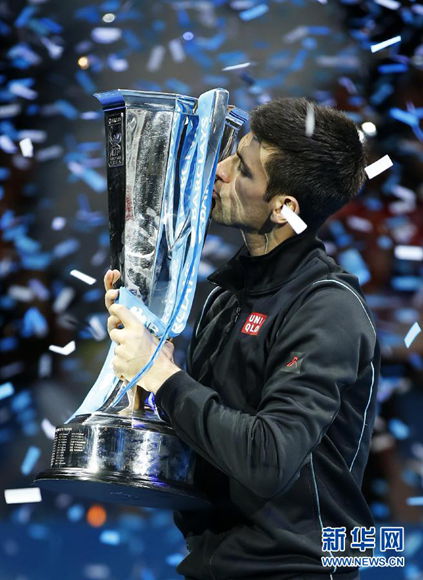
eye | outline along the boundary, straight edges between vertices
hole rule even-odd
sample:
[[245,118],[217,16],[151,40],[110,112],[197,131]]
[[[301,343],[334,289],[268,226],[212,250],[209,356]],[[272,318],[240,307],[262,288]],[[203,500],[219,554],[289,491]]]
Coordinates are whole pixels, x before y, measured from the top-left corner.
[[250,173],[245,167],[242,163],[243,162],[239,161],[239,170],[241,174],[242,175],[246,177],[251,177],[251,175]]

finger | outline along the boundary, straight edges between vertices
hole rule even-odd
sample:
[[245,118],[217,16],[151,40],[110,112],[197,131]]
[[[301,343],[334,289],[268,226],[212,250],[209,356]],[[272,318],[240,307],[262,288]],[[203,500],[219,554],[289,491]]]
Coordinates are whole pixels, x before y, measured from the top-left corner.
[[115,348],[114,350],[115,358],[117,357],[122,361],[126,360],[126,358],[125,358],[127,350],[125,346],[120,344],[118,344]]
[[125,327],[130,326],[140,326],[141,324],[139,320],[128,308],[121,304],[113,303],[109,308],[109,313],[119,318],[122,322]]
[[107,330],[109,334],[112,330],[117,328],[118,330],[121,325],[122,325],[121,320],[114,316],[110,316],[107,320]]
[[106,291],[105,298],[105,305],[107,309],[115,302],[119,295],[119,290],[111,289]]
[[118,344],[122,344],[124,340],[125,336],[126,333],[124,329],[120,329],[114,328],[109,333],[110,338],[115,342]]
[[120,279],[121,275],[120,271],[115,269],[114,271],[113,269],[113,279],[112,281],[113,287],[115,283]]
[[106,273],[104,277],[104,282],[105,290],[107,291],[114,288],[113,287],[114,283],[120,278],[120,274],[119,270],[111,270],[109,269]]

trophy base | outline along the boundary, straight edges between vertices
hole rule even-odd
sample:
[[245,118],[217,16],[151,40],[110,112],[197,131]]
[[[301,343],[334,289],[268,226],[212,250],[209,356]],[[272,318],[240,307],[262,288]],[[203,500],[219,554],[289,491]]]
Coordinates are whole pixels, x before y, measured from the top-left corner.
[[195,475],[195,452],[176,437],[172,428],[147,410],[143,410],[135,417],[99,413],[74,417],[72,422],[56,428],[50,468],[37,475],[34,483],[47,490],[104,501],[175,510],[196,510],[211,507],[206,497],[196,486]]
[[173,486],[169,486],[160,482],[142,481],[127,483],[123,482],[121,478],[111,476],[106,480],[100,480],[83,473],[69,473],[70,470],[50,470],[39,473],[34,481],[38,486],[50,492],[65,493],[77,497],[82,497],[88,499],[93,499],[97,502],[117,503],[126,505],[174,510],[202,510],[210,507],[210,503],[203,497],[183,489],[177,489]]

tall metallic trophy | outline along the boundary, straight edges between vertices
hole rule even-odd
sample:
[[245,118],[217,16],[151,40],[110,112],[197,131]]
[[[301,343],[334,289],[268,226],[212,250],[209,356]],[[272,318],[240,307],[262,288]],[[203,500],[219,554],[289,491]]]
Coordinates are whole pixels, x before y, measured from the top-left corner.
[[[217,161],[231,154],[239,130],[246,119],[246,113],[228,105],[228,92],[222,89],[215,89],[196,98],[166,93],[120,90],[96,94],[103,107],[105,116],[111,267],[121,270],[119,301],[131,309],[160,340],[155,355],[167,339],[178,335],[185,326],[192,303],[201,251],[206,233],[211,204],[211,194]],[[81,406],[67,422],[56,429],[50,468],[36,476],[37,484],[50,490],[107,501],[173,509],[196,509],[207,506],[207,500],[195,485],[195,453],[176,436],[171,426],[158,414],[154,404],[154,396],[137,385],[138,378],[154,363],[154,356],[129,385],[115,377],[111,365],[115,344],[111,343],[108,355],[98,378]]]

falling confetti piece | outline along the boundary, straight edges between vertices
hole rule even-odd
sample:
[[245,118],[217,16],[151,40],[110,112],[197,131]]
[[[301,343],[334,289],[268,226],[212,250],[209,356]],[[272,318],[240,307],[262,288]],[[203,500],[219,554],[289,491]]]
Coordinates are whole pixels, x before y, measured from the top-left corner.
[[31,139],[27,138],[23,138],[19,143],[20,148],[23,156],[26,157],[33,157],[33,145]]
[[384,49],[388,47],[398,43],[401,42],[401,36],[396,36],[392,38],[370,46],[371,52],[374,53]]
[[76,347],[75,341],[72,341],[63,347],[52,345],[49,346],[49,350],[58,354],[63,354],[61,355],[67,356],[73,352],[75,351]]
[[395,0],[374,0],[375,3],[392,10],[396,10],[401,7],[401,3]]
[[399,245],[395,247],[394,254],[396,258],[406,260],[420,261],[423,260],[423,248],[419,246],[413,246]]
[[315,126],[315,120],[314,107],[312,103],[307,103],[307,110],[305,124],[305,133],[307,137],[311,137],[313,135]]
[[286,219],[294,231],[298,234],[305,230],[307,228],[307,224],[293,211],[285,204],[283,204],[281,212]]
[[242,63],[235,65],[228,66],[223,68],[222,70],[224,71],[228,71],[242,69],[249,67],[252,64],[249,62],[244,62],[246,63]]
[[45,419],[42,420],[41,425],[42,430],[48,439],[53,440],[54,440],[55,436],[55,432],[56,430],[55,426],[51,424],[49,420],[45,418]]
[[11,382],[7,382],[0,385],[0,400],[4,399],[14,394],[14,387],[12,383]]
[[35,464],[39,458],[41,454],[40,448],[31,445],[28,449],[24,459],[21,466],[21,471],[23,475],[28,475],[32,470]]
[[75,269],[71,270],[70,275],[84,282],[89,285],[95,284],[96,280],[96,279],[79,271]]
[[160,45],[153,47],[146,67],[149,72],[154,72],[160,69],[166,50],[164,46]]
[[408,497],[406,501],[407,505],[414,506],[423,506],[423,496],[417,496],[415,497]]
[[404,340],[405,345],[408,349],[410,346],[421,331],[421,328],[417,321],[411,327],[407,333],[404,339]]
[[393,163],[388,155],[385,156],[376,161],[365,168],[365,171],[369,179],[372,179],[384,171],[393,166]]
[[250,21],[257,18],[261,17],[263,15],[268,12],[269,8],[267,4],[262,3],[255,6],[239,13],[240,18],[244,21]]
[[9,504],[15,504],[30,503],[41,502],[42,500],[40,488],[21,488],[17,489],[8,489],[4,490],[5,503]]

